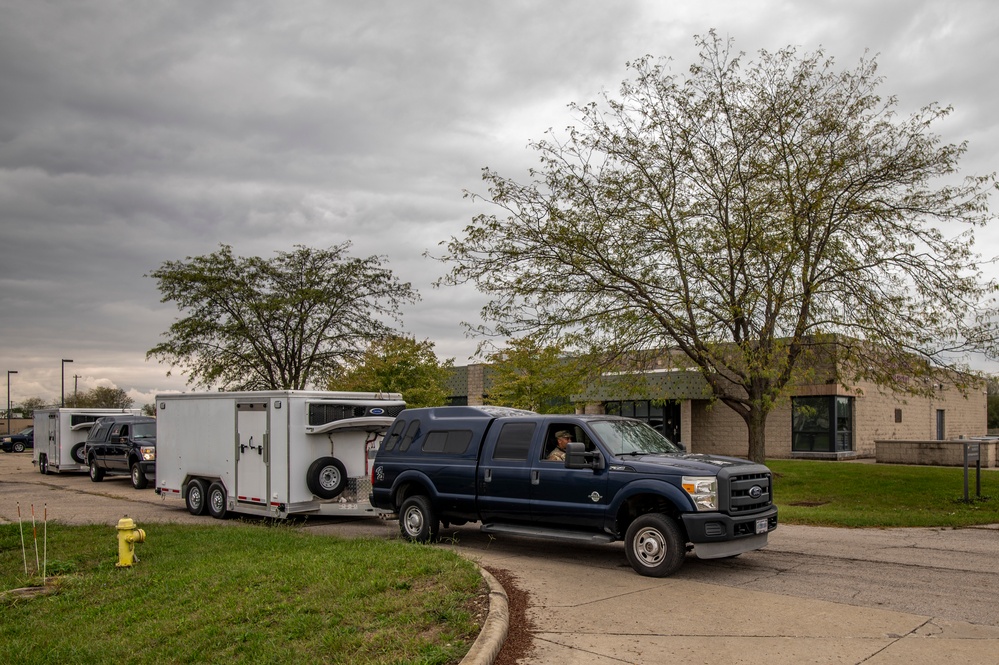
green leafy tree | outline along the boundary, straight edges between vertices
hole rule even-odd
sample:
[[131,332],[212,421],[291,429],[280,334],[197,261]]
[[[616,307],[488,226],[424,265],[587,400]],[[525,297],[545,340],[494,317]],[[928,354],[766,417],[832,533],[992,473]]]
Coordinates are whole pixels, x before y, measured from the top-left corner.
[[559,346],[543,346],[536,338],[524,337],[509,340],[504,348],[496,350],[487,356],[489,364],[488,404],[524,409],[541,413],[571,413],[576,410],[569,397],[581,393],[586,376],[586,362],[580,357],[566,354]]
[[20,401],[19,408],[25,418],[32,418],[35,410],[38,409],[43,408],[47,405],[46,401],[39,397],[30,397]]
[[146,354],[185,371],[190,385],[229,390],[296,389],[326,385],[329,379],[360,358],[366,345],[393,332],[385,320],[398,320],[400,305],[418,300],[416,292],[383,267],[384,257],[373,256],[363,259],[348,257],[349,241],[324,250],[297,245],[292,252],[277,252],[273,259],[234,257],[231,247],[224,245],[214,254],[167,262],[149,275],[157,280],[163,302],[174,302],[185,315],[171,325],[165,340]]
[[401,394],[409,407],[441,406],[447,403],[449,392],[447,383],[453,366],[453,359],[439,361],[433,350],[435,345],[428,340],[419,343],[413,336],[393,335],[371,343],[355,365],[347,370],[345,374],[330,383],[330,390],[373,392],[396,392]]
[[915,392],[931,389],[930,375],[941,373],[959,385],[971,376],[953,360],[970,351],[996,352],[995,282],[982,278],[972,230],[993,220],[987,201],[996,184],[995,174],[958,178],[958,165],[967,145],[945,145],[929,128],[951,111],[931,104],[907,118],[897,118],[894,97],[881,98],[875,60],[862,59],[854,70],[840,71],[822,51],[800,55],[791,47],[747,61],[713,33],[699,39],[700,57],[684,76],[671,73],[669,63],[646,57],[629,65],[633,78],[622,83],[619,97],[572,107],[580,124],[532,145],[541,162],[525,184],[484,169],[489,201],[501,212],[476,216],[461,236],[451,238],[441,259],[454,264],[443,284],[474,284],[491,298],[474,333],[516,336],[525,332],[602,352],[604,362],[664,357],[700,371],[714,396],[741,416],[748,428],[748,458],[764,460],[766,416],[786,397],[818,345],[838,360],[842,384],[867,378],[892,389]]
[[115,387],[98,386],[87,391],[68,396],[65,403],[67,407],[84,408],[119,408],[124,409],[133,407],[134,399],[128,396],[123,389]]

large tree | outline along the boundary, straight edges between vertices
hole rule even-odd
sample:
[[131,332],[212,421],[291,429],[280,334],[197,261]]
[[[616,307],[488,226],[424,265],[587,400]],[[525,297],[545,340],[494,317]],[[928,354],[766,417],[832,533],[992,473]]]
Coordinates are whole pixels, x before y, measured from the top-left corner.
[[573,413],[576,406],[568,399],[573,395],[582,393],[588,369],[585,359],[565,352],[560,347],[541,344],[535,337],[509,339],[503,348],[495,349],[487,355],[489,378],[487,403],[545,413]]
[[440,361],[434,353],[434,344],[428,340],[419,343],[413,336],[394,335],[370,343],[363,355],[342,376],[334,378],[329,385],[331,390],[382,392],[399,392],[410,408],[445,405],[449,396],[448,381],[453,365],[453,358]]
[[449,240],[443,260],[456,262],[443,283],[472,283],[491,297],[476,332],[514,336],[525,331],[605,353],[605,359],[665,358],[699,370],[714,396],[741,416],[748,427],[748,457],[764,460],[766,415],[787,395],[816,344],[834,345],[845,383],[864,378],[908,392],[928,389],[927,373],[965,370],[957,364],[968,350],[995,353],[994,282],[982,278],[972,230],[994,219],[987,205],[996,175],[958,178],[958,165],[967,145],[944,144],[929,128],[951,110],[932,104],[906,118],[897,117],[895,98],[881,99],[875,59],[862,59],[854,70],[840,71],[821,50],[801,55],[791,47],[747,61],[713,33],[699,39],[700,57],[683,76],[671,73],[670,62],[646,57],[628,65],[633,77],[622,84],[618,97],[571,107],[579,122],[562,135],[531,143],[541,159],[525,184],[484,169],[489,201],[502,212],[476,216],[460,237]]
[[186,314],[172,324],[163,341],[146,354],[185,370],[189,384],[229,390],[298,389],[325,385],[346,366],[360,357],[368,343],[392,333],[389,321],[398,319],[400,305],[419,299],[409,283],[401,282],[383,266],[384,257],[354,258],[348,255],[349,241],[324,250],[297,245],[292,252],[277,252],[273,259],[233,256],[231,247],[223,244],[217,252],[180,261],[168,261],[149,275],[157,280],[163,303],[172,301]]
[[124,409],[131,408],[134,403],[134,399],[128,396],[124,389],[116,387],[97,386],[87,391],[67,396],[65,402],[67,407],[82,408],[117,408]]

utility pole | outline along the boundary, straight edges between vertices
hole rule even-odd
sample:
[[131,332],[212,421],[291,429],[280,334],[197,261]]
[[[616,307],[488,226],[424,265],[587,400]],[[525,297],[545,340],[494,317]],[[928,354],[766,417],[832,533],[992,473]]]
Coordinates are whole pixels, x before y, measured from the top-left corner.
[[60,406],[63,407],[65,406],[65,397],[64,393],[65,375],[65,364],[74,362],[72,359],[61,359],[61,402]]
[[7,411],[6,416],[7,424],[7,435],[11,434],[11,410],[10,387],[10,375],[19,373],[15,370],[7,370]]
[[74,390],[73,394],[74,398],[74,406],[79,406],[78,395],[78,379],[83,377],[74,374],[73,379],[74,377]]

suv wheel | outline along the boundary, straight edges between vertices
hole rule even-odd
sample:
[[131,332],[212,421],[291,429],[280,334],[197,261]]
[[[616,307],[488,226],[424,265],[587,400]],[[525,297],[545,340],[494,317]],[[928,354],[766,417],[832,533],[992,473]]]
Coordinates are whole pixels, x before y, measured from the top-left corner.
[[148,484],[147,478],[145,474],[142,470],[138,461],[136,460],[132,462],[130,469],[133,487],[140,490],[146,488]]
[[25,451],[25,444],[22,442],[13,442],[13,452],[20,453]]
[[97,463],[96,458],[92,457],[89,462],[89,473],[90,479],[94,482],[100,482],[103,480],[105,473],[104,469],[100,468]]

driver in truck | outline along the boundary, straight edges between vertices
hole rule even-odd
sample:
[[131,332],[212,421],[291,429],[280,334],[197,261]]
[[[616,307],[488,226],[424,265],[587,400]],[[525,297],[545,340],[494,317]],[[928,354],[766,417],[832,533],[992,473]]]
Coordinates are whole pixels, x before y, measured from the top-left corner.
[[562,430],[555,434],[557,446],[550,452],[547,458],[550,461],[565,461],[565,450],[568,443],[572,441],[572,436],[568,431]]

